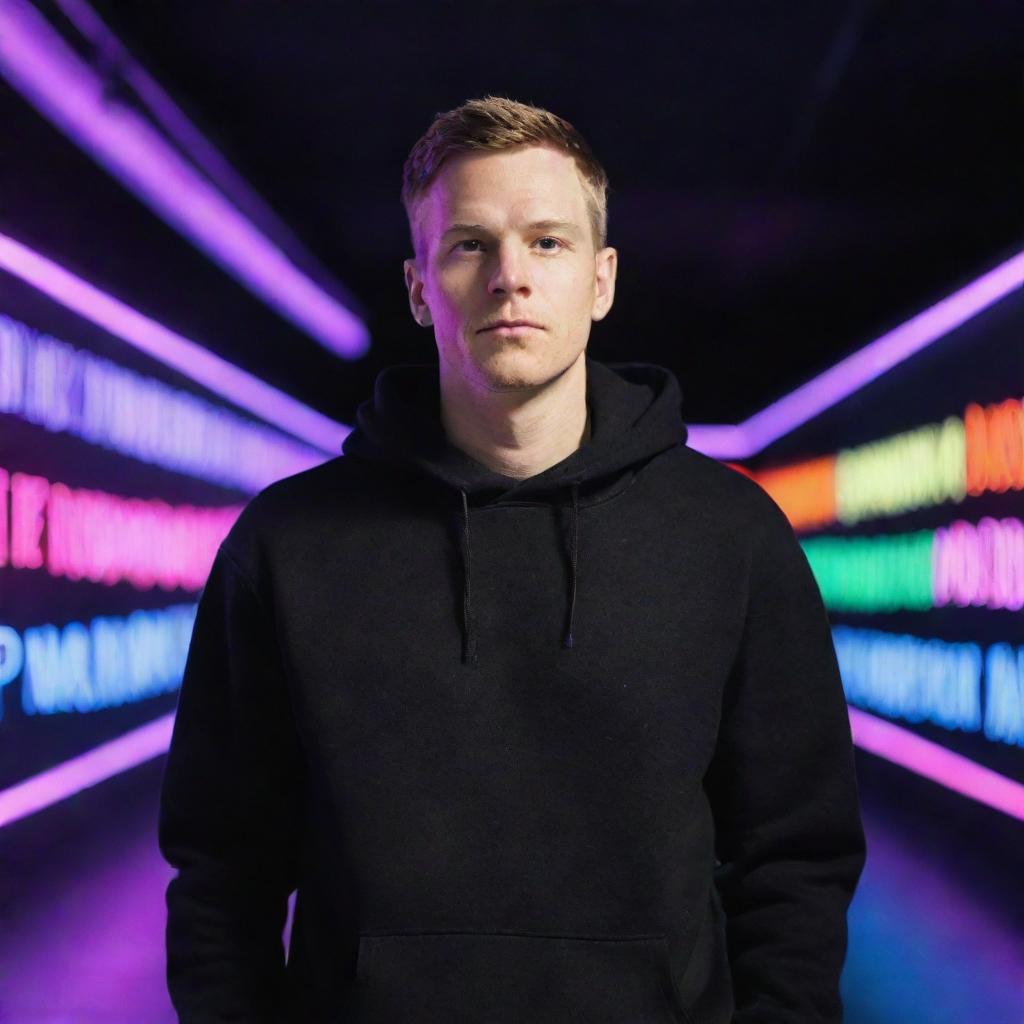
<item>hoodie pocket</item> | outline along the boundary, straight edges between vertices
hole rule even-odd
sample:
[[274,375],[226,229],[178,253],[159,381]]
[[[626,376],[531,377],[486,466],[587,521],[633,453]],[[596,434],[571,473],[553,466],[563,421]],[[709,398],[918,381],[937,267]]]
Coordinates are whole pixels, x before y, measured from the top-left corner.
[[678,1004],[670,970],[667,941],[663,935],[599,938],[487,933],[441,932],[436,933],[360,935],[354,991],[346,1021],[356,1024],[557,1024],[576,1021],[588,1024],[687,1024],[689,1018]]

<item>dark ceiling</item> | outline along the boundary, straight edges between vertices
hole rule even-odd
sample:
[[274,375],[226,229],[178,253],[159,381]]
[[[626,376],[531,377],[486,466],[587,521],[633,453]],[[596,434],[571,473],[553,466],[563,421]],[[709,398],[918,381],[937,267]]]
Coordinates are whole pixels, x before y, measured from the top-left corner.
[[[410,318],[400,267],[409,245],[399,193],[402,162],[435,113],[490,92],[549,107],[580,128],[610,172],[609,242],[620,251],[615,309],[593,329],[590,351],[597,359],[662,362],[680,376],[688,422],[739,420],[1017,250],[1024,242],[1024,6],[1015,0],[710,2],[548,2],[328,3],[94,0],[95,9],[326,267],[358,297],[374,339],[369,355],[353,363],[334,358],[253,298],[81,155],[10,90],[0,91],[0,115],[21,141],[0,155],[0,229],[32,243],[178,329],[338,419],[349,423],[383,365],[434,360],[433,338]],[[62,20],[55,5],[39,4],[56,25]]]

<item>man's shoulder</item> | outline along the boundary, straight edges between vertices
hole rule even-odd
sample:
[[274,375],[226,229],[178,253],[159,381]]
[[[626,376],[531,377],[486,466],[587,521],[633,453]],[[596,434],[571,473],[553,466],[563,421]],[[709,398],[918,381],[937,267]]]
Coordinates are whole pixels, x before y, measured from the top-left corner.
[[682,444],[676,450],[680,472],[687,483],[687,491],[696,496],[702,506],[718,515],[731,526],[748,527],[759,525],[778,528],[780,521],[788,523],[788,518],[768,492],[751,476],[740,469],[688,446]]
[[231,558],[255,576],[257,564],[303,537],[316,536],[327,522],[340,526],[344,511],[365,486],[364,474],[358,461],[339,455],[294,474],[276,480],[250,498],[228,532],[222,544]]

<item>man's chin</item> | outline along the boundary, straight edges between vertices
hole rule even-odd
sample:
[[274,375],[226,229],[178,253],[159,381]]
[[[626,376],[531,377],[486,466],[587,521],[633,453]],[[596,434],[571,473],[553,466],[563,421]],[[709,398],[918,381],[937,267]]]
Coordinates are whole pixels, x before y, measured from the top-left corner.
[[576,360],[567,356],[559,359],[553,358],[551,353],[533,353],[519,352],[499,353],[476,363],[478,378],[489,387],[496,390],[510,390],[542,387],[558,379],[570,369]]

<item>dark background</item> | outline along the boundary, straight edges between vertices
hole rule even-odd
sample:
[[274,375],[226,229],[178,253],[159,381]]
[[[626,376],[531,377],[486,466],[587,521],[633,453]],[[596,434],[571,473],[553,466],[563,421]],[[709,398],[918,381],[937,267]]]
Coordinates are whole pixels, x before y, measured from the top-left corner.
[[[551,108],[581,129],[610,173],[609,242],[620,250],[615,308],[593,331],[589,353],[599,359],[659,362],[680,376],[687,422],[728,422],[743,418],[1015,252],[1024,234],[1024,10],[1018,0],[816,0],[701,2],[398,2],[362,4],[255,0],[95,0],[95,9],[329,272],[351,292],[373,335],[371,351],[353,363],[333,356],[250,295],[67,141],[6,85],[0,85],[0,228],[345,424],[385,364],[436,360],[432,333],[412,323],[400,266],[410,247],[399,194],[402,161],[437,112],[490,92]],[[37,4],[82,54],[95,55],[52,2]],[[111,89],[124,91],[114,62],[107,67]]]
[[[655,361],[677,372],[688,423],[741,420],[1024,247],[1024,5],[1017,0],[675,0],[663,3],[562,0],[355,3],[293,0],[90,0],[110,27],[293,231],[323,273],[342,283],[372,333],[372,348],[360,361],[342,361],[285,321],[171,229],[0,80],[0,230],[315,408],[349,425],[383,366],[436,359],[432,334],[412,323],[400,267],[410,248],[399,194],[404,157],[437,112],[491,92],[548,107],[579,127],[609,171],[609,242],[620,250],[615,308],[594,329],[589,353],[604,361]],[[1017,947],[999,936],[1020,934],[1019,857],[1021,823],[857,749],[857,774],[869,837],[869,869],[854,906],[844,996],[850,1022],[951,1022],[962,990],[973,1020],[1002,1024],[987,1008],[1001,998]],[[162,757],[6,828],[0,849],[1,995],[44,1004],[105,1006],[110,1020],[171,1020],[163,980],[163,891],[169,873],[155,852],[156,802]],[[874,439],[1021,392],[1023,291],[768,449],[765,459],[787,461]],[[0,465],[124,494],[214,505],[242,496],[63,436],[40,445],[40,430],[7,417],[0,440]],[[74,722],[24,722],[9,705],[2,775],[61,759],[172,708],[173,695]],[[190,595],[73,584],[25,572],[3,612],[15,625],[177,603]],[[0,310],[179,388],[203,390],[0,272]],[[947,639],[1019,640],[1019,613],[933,611],[928,630]],[[110,91],[134,103],[117,63],[84,41],[53,0],[36,5],[77,51],[104,69]],[[1013,775],[1020,753],[923,725],[917,731]],[[871,533],[940,525],[949,506],[870,525]],[[1019,495],[972,498],[972,514],[1018,514]],[[848,618],[851,624],[918,631],[919,618]],[[54,957],[63,965],[62,984],[52,986]]]

